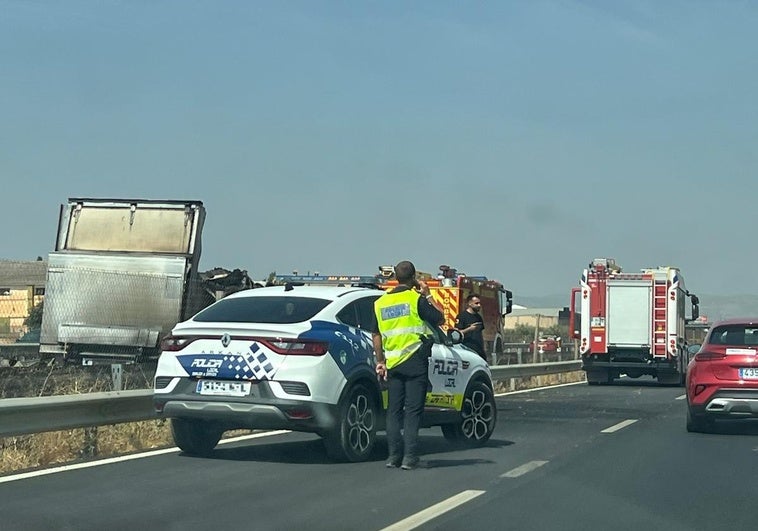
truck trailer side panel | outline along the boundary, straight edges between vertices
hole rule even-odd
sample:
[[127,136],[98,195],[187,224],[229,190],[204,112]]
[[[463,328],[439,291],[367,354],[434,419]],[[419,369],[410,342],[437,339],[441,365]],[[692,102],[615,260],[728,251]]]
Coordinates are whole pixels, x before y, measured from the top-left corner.
[[198,274],[205,210],[201,201],[69,198],[67,205],[61,205],[55,251],[49,254],[46,293],[40,340],[40,353],[60,355],[73,361],[85,354],[107,361],[110,356],[129,360],[150,358],[158,354],[159,340],[179,321],[211,302],[212,296],[201,289]]
[[41,336],[42,346],[66,344],[115,345],[139,347],[157,347],[158,340],[180,320],[183,300],[184,276],[187,261],[184,257],[106,256],[51,253],[49,257],[48,278]]

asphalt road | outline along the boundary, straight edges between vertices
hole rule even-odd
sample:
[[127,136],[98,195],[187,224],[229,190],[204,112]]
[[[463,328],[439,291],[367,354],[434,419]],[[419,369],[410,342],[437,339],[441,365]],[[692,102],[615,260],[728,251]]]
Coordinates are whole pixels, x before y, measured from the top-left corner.
[[452,448],[437,429],[421,430],[425,467],[412,472],[383,468],[387,445],[382,435],[374,461],[357,464],[335,464],[326,459],[320,439],[310,435],[287,433],[220,445],[212,458],[191,458],[176,450],[40,475],[0,477],[0,530],[105,530],[286,529],[331,530],[434,529],[457,530],[512,529],[748,530],[756,528],[755,498],[758,491],[758,427],[755,423],[721,425],[717,434],[688,434],[684,428],[685,404],[682,387],[659,387],[653,380],[624,380],[611,387],[578,384],[498,397],[498,429],[487,447],[476,449]]

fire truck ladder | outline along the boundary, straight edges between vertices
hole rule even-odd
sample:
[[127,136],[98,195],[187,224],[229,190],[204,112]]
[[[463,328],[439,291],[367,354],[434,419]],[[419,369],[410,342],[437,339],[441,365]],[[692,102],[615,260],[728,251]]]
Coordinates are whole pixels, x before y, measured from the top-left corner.
[[653,352],[654,357],[666,357],[666,344],[667,338],[666,334],[667,324],[667,280],[654,280],[653,309]]

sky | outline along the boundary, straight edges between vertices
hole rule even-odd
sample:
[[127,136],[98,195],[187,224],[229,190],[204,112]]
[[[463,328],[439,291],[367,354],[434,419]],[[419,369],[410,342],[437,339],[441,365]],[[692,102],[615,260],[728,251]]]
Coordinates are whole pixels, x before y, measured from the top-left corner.
[[33,260],[54,250],[59,207],[71,197],[201,200],[207,211],[200,268],[246,269],[254,279],[277,273],[375,274],[379,266],[410,258],[421,271],[435,272],[444,263],[464,273],[498,279],[518,296],[568,295],[593,257],[613,257],[627,272],[660,265],[679,267],[691,292],[723,295],[758,292],[758,246],[754,242],[758,191],[758,3],[743,1],[398,1],[75,1],[0,0],[0,180],[5,199],[0,214],[0,260]]

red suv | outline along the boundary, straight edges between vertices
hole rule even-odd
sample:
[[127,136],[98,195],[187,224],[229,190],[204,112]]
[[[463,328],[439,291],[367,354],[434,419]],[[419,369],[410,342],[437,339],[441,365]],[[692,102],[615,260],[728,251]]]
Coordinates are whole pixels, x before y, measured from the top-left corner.
[[688,366],[686,385],[688,407],[686,429],[691,432],[707,432],[712,430],[717,418],[739,419],[750,418],[758,418],[758,318],[753,319],[731,319],[715,323],[707,334],[700,349]]

